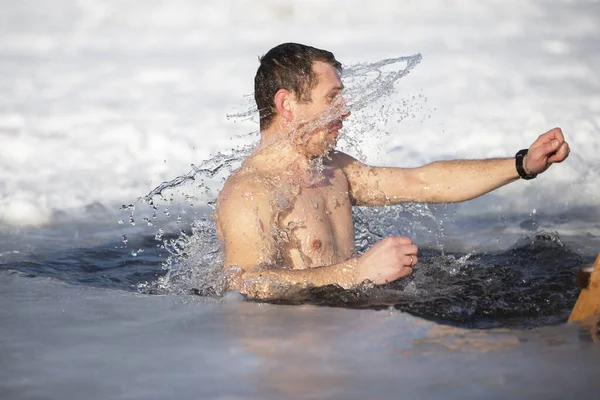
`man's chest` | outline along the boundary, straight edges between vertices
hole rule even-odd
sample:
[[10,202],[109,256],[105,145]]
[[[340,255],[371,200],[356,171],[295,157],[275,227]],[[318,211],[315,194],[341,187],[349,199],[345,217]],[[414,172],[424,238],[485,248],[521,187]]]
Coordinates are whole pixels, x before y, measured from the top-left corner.
[[298,194],[293,200],[290,208],[280,215],[279,224],[287,234],[283,257],[284,263],[297,268],[304,268],[328,265],[346,260],[353,255],[354,247],[354,234],[351,207],[346,177],[338,171],[319,184],[306,188],[302,188]]

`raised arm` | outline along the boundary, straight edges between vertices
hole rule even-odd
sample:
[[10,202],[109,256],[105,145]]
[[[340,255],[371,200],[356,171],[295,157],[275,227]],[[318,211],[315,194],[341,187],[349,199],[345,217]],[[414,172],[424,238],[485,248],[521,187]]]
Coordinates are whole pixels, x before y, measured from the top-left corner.
[[[336,153],[333,157],[335,163],[341,166],[348,177],[352,198],[357,205],[384,205],[405,202],[447,203],[458,202],[472,199],[519,179],[514,158],[474,160],[437,161],[418,168],[404,168],[372,167],[364,164],[343,153]],[[544,172],[551,164],[561,162],[568,156],[569,148],[560,129],[556,128],[542,135],[531,145],[523,163],[525,171],[530,174],[538,174]]]
[[410,274],[417,261],[417,247],[407,238],[398,237],[385,239],[374,246],[361,257],[348,260],[337,264],[297,270],[278,264],[278,249],[274,239],[272,229],[277,217],[269,201],[268,194],[262,185],[254,182],[239,183],[226,185],[219,197],[216,213],[218,232],[224,244],[224,266],[228,281],[228,289],[237,290],[251,297],[264,299],[281,297],[291,290],[335,284],[348,289],[355,287],[367,279],[377,284],[383,284]]

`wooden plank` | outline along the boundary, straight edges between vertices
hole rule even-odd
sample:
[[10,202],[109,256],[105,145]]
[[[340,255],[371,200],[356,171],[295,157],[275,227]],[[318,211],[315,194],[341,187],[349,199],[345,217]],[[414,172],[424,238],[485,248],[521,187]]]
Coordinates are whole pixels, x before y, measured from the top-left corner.
[[600,313],[600,253],[595,262],[591,271],[580,268],[577,281],[582,286],[582,290],[574,307],[569,318],[569,322],[574,321],[579,321],[596,314]]

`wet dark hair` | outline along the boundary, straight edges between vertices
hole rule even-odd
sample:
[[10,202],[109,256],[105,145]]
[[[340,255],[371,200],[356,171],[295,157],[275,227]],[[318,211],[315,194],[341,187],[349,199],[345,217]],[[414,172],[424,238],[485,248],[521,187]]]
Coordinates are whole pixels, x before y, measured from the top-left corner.
[[296,43],[284,43],[273,48],[260,58],[260,64],[255,77],[254,97],[258,108],[261,130],[267,129],[271,124],[276,114],[275,110],[274,97],[278,90],[285,89],[293,93],[300,102],[311,102],[310,92],[318,83],[318,79],[312,68],[313,63],[319,61],[329,64],[341,72],[343,67],[331,52]]

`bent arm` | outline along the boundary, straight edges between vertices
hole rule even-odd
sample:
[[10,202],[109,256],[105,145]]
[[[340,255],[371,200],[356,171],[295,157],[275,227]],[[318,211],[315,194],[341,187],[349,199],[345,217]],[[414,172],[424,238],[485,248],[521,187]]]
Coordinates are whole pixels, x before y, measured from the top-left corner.
[[275,241],[276,215],[269,201],[268,193],[262,185],[245,182],[224,188],[219,199],[216,212],[218,231],[224,246],[224,266],[229,289],[239,291],[251,297],[262,299],[280,297],[290,290],[334,284],[347,288],[354,287],[354,274],[356,258],[338,264],[300,270],[287,269],[278,262],[280,249]]
[[446,203],[459,202],[472,199],[519,179],[513,158],[500,159],[437,161],[418,168],[373,167],[364,164],[345,154],[339,153],[334,156],[345,172],[351,188],[351,194],[355,204],[372,206],[397,204],[403,202]]
[[317,287],[335,284],[347,289],[355,287],[354,278],[357,261],[356,257],[337,264],[300,270],[277,268],[246,268],[242,274],[229,279],[229,289],[238,291],[250,297],[260,299],[278,298],[285,297],[286,293],[312,287]]

